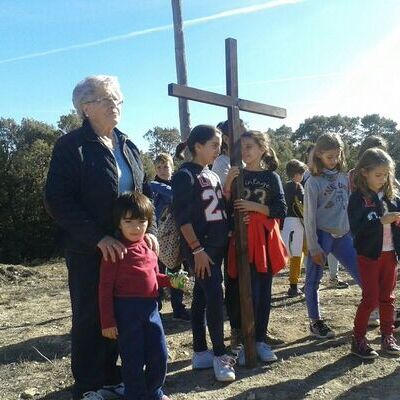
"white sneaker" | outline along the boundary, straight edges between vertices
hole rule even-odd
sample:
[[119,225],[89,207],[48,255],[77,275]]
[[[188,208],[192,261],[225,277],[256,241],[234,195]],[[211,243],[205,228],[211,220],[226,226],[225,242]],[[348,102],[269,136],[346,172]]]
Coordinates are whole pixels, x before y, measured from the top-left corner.
[[85,392],[81,398],[81,400],[104,400],[104,399],[101,395],[94,391],[88,391],[90,392]]
[[272,350],[270,346],[269,346],[264,342],[256,342],[256,351],[258,356],[261,361],[266,362],[272,362],[277,360],[277,357]]
[[198,352],[194,352],[192,358],[192,368],[195,369],[203,369],[212,368],[213,366],[214,355],[212,351],[210,350],[205,350],[207,351]]
[[[278,358],[277,357],[269,346],[264,342],[256,342],[256,350],[258,358],[263,362],[272,362],[277,360]],[[238,362],[239,366],[245,366],[245,353],[244,348],[242,348],[239,353],[238,358]]]
[[124,396],[125,387],[123,383],[119,383],[121,384],[115,385],[103,386],[103,388],[98,390],[97,394],[101,395],[104,400],[111,400],[122,399]]
[[235,380],[235,372],[233,367],[235,364],[235,359],[225,354],[219,357],[215,356],[213,360],[213,365],[215,377],[217,381],[226,382],[230,382]]
[[378,327],[380,324],[379,313],[378,309],[375,309],[370,315],[368,322],[368,326],[371,327]]

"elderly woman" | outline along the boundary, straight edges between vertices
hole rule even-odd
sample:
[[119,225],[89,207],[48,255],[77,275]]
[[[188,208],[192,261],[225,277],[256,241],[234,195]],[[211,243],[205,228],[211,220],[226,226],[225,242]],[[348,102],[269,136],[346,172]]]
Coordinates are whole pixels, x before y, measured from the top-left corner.
[[[45,201],[48,211],[65,233],[65,250],[72,310],[72,338],[71,367],[75,382],[73,390],[73,399],[103,399],[117,398],[122,389],[120,371],[116,366],[117,354],[116,342],[102,337],[99,318],[98,299],[99,268],[101,257],[114,260],[123,258],[126,250],[123,244],[113,237],[112,207],[114,201],[121,192],[135,190],[151,196],[137,147],[125,135],[116,128],[121,116],[123,98],[116,76],[90,76],[78,83],[73,92],[73,103],[78,113],[84,119],[81,127],[59,138],[54,148],[45,189]],[[146,239],[149,246],[157,251],[158,247],[154,227],[150,227]]]

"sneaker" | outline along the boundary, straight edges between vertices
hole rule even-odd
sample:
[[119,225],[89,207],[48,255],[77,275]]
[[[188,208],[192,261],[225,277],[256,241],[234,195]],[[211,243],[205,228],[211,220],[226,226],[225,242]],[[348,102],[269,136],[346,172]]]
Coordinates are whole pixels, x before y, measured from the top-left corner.
[[244,347],[242,347],[239,352],[237,358],[237,359],[239,366],[245,366],[246,362],[245,361],[245,352]]
[[378,357],[379,356],[377,352],[370,347],[365,337],[358,339],[353,336],[352,338],[351,353],[352,353],[361,358],[366,359],[373,359]]
[[400,356],[400,346],[398,345],[397,344],[395,339],[393,335],[385,335],[387,336],[382,336],[381,343],[381,350],[390,355]]
[[378,327],[380,324],[379,313],[378,309],[375,309],[370,315],[368,322],[368,326],[371,327]]
[[121,399],[124,397],[124,392],[125,388],[123,383],[119,383],[121,384],[115,385],[103,386],[103,388],[98,390],[97,392],[104,400],[108,400]]
[[232,353],[236,354],[239,352],[241,348],[243,343],[242,338],[242,334],[240,329],[236,328],[231,328],[230,345],[230,349]]
[[213,362],[214,356],[213,352],[209,350],[204,350],[206,351],[198,352],[194,352],[193,356],[192,357],[192,368],[195,369],[203,369],[212,368],[213,366]]
[[270,346],[269,346],[264,342],[256,342],[256,351],[258,356],[261,361],[266,362],[272,362],[277,360],[277,357],[272,350]]
[[310,331],[313,336],[320,339],[327,339],[334,338],[335,336],[335,332],[322,320],[318,320],[314,322],[310,322]]
[[216,355],[213,360],[213,366],[216,380],[223,382],[230,382],[235,380],[235,372],[233,367],[236,363],[234,358],[226,355],[227,354],[217,357]]
[[265,343],[269,346],[273,348],[279,348],[284,346],[285,345],[285,341],[274,336],[267,330],[266,335]]
[[291,298],[299,296],[303,296],[304,295],[303,291],[296,286],[292,285],[294,286],[290,285],[292,286],[288,289],[287,296]]
[[400,321],[398,320],[396,321],[394,321],[394,327],[393,332],[400,332]]
[[104,400],[104,399],[101,395],[94,391],[88,391],[90,392],[86,392],[82,395],[81,400]]
[[189,321],[191,320],[191,316],[190,311],[185,308],[182,308],[182,309],[176,312],[173,312],[173,319],[176,320],[185,321]]
[[340,278],[334,277],[336,278],[329,278],[329,282],[328,283],[329,287],[337,289],[345,289],[349,287],[348,283],[339,279]]

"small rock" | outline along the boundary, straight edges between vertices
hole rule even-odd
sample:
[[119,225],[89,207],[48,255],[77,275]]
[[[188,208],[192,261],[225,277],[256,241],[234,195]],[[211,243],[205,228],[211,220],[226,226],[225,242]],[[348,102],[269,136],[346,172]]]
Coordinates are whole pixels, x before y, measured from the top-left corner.
[[20,398],[23,399],[31,399],[35,396],[39,394],[39,392],[37,388],[30,388],[21,393]]

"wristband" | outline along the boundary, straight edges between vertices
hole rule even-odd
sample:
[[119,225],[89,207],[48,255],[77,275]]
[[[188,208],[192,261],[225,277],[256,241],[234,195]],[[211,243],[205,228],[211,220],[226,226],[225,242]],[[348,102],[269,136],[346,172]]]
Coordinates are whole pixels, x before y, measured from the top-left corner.
[[196,249],[191,253],[194,255],[196,255],[204,251],[204,248],[202,247],[200,247]]

